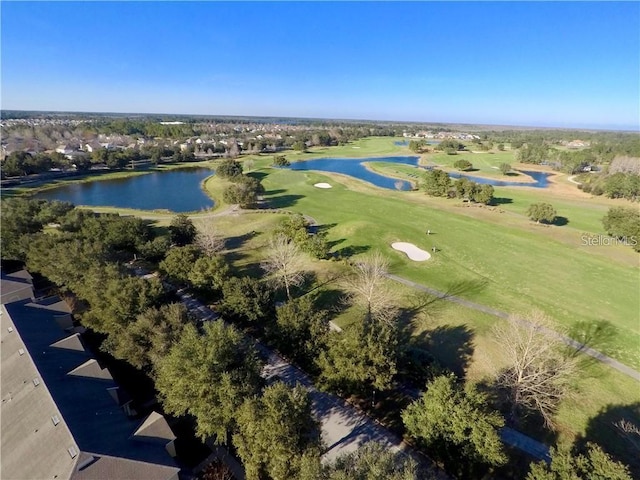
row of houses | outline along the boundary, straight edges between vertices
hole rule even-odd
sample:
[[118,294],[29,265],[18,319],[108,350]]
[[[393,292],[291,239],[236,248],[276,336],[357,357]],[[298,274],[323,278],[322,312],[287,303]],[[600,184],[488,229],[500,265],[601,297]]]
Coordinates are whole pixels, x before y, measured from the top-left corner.
[[157,411],[141,417],[126,392],[115,382],[109,370],[101,366],[84,343],[82,327],[75,326],[68,305],[58,297],[35,299],[31,275],[23,270],[7,275],[2,273],[0,318],[1,332],[1,438],[0,479],[111,479],[178,480],[180,469],[175,459],[175,436],[165,418]]
[[460,140],[471,141],[481,139],[478,135],[461,132],[442,132],[434,133],[430,131],[420,131],[415,133],[411,132],[403,132],[403,138],[415,138],[436,139],[440,140],[449,139],[455,139]]

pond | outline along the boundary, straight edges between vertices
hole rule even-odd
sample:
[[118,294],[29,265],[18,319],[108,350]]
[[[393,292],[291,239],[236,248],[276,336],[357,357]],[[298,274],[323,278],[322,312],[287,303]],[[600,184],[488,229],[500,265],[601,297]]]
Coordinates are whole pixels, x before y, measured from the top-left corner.
[[519,171],[523,174],[529,176],[535,180],[535,182],[530,183],[507,181],[477,177],[470,175],[451,172],[448,173],[451,178],[457,179],[463,177],[481,184],[488,184],[494,186],[527,186],[537,188],[546,188],[549,183],[548,178],[550,173],[531,171]]
[[213,170],[205,168],[187,168],[177,170],[161,171],[120,179],[100,180],[84,183],[71,184],[37,193],[34,198],[50,200],[58,200],[70,202],[76,205],[105,206],[146,210],[164,209],[179,213],[195,211],[211,208],[215,203],[204,193],[200,185],[203,180],[213,174]]
[[[289,168],[296,170],[313,170],[344,174],[365,181],[382,188],[391,189],[410,190],[413,186],[408,182],[395,179],[373,172],[362,164],[369,162],[382,162],[402,164],[417,166],[419,157],[413,156],[395,156],[393,157],[383,157],[352,159],[342,158],[322,158],[292,163]],[[523,174],[531,176],[536,182],[529,183],[506,181],[477,177],[470,175],[451,172],[449,176],[454,179],[464,177],[481,184],[489,184],[495,186],[526,186],[538,188],[544,188],[548,186],[548,179],[549,173],[526,171],[522,171]],[[426,167],[418,167],[422,170],[426,170]]]
[[370,183],[382,188],[391,189],[410,190],[412,187],[409,182],[392,178],[379,174],[367,169],[363,164],[366,162],[382,162],[404,164],[417,166],[419,157],[415,156],[396,156],[392,157],[381,157],[356,159],[350,158],[322,158],[297,162],[292,163],[289,168],[293,170],[315,170],[342,174],[351,176]]

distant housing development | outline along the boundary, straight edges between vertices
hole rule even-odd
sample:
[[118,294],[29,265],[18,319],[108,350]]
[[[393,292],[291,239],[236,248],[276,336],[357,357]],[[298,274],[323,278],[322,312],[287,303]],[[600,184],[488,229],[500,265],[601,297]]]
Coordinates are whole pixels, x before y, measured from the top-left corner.
[[174,480],[178,478],[179,469],[173,458],[175,436],[163,416],[155,412],[143,419],[137,416],[126,393],[114,381],[108,369],[102,368],[85,347],[79,333],[81,327],[74,327],[68,305],[57,297],[35,300],[29,272],[24,271],[2,276],[1,341],[2,432],[1,437],[2,459],[0,477],[4,479],[145,479]]

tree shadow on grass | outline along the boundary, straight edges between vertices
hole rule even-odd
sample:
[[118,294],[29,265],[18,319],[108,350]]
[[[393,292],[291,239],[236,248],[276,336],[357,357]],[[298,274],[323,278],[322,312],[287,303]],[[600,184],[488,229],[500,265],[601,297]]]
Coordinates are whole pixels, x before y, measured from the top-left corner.
[[271,195],[275,195],[283,193],[287,192],[286,191],[285,189],[275,189],[273,190],[268,190],[263,193],[263,195],[267,196]]
[[247,173],[247,176],[254,178],[260,181],[261,181],[269,175],[267,172],[251,171],[253,172]]
[[472,358],[475,346],[473,340],[475,332],[466,325],[443,325],[430,330],[424,331],[413,338],[412,343],[430,352],[441,366],[451,371],[459,377],[464,378]]
[[304,195],[282,195],[268,198],[267,201],[269,208],[283,208],[290,207],[295,205],[299,199],[304,198]]
[[489,279],[481,278],[483,279],[459,280],[450,282],[447,287],[444,293],[444,298],[463,295],[464,294],[473,294],[478,293],[486,288],[489,283]]
[[346,246],[334,252],[334,256],[338,258],[349,258],[356,255],[369,251],[371,247],[367,245],[363,245],[359,246],[355,245],[349,245],[351,246]]
[[253,231],[237,236],[229,237],[225,239],[225,248],[232,250],[240,248],[249,240],[257,236],[260,232]]
[[583,450],[588,442],[596,443],[615,460],[623,463],[629,467],[633,478],[640,478],[640,402],[627,404],[609,405],[601,409],[598,414],[590,419],[585,430],[585,434],[577,439],[575,445],[578,450]]
[[585,368],[600,361],[590,355],[578,355],[586,349],[591,348],[601,351],[605,351],[612,347],[617,337],[617,332],[615,328],[609,321],[601,320],[596,321],[576,321],[567,332],[567,336],[583,345],[578,350],[571,347],[567,348],[569,355],[579,359],[583,372],[590,371]]
[[494,206],[507,204],[511,204],[513,203],[513,199],[509,198],[501,197],[494,197],[489,204]]

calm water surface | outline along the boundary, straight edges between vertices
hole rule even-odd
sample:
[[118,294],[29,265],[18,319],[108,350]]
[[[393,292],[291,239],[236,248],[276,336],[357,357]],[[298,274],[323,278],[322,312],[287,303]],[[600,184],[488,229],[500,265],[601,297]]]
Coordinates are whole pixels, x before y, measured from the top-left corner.
[[350,158],[322,158],[292,163],[290,167],[293,170],[313,170],[345,174],[373,184],[379,187],[390,189],[396,189],[396,183],[401,186],[400,190],[410,190],[412,185],[408,182],[388,177],[371,171],[366,168],[362,163],[369,162],[385,162],[412,165],[417,166],[419,157],[415,156],[396,156],[392,157],[383,157],[354,159]]
[[[398,180],[368,170],[363,164],[369,162],[385,162],[418,166],[418,156],[395,156],[393,157],[383,157],[352,159],[342,158],[322,158],[292,163],[289,168],[296,170],[313,170],[345,174],[370,183],[382,188],[391,189],[396,189]],[[506,181],[477,177],[471,175],[456,173],[449,173],[450,177],[455,179],[464,177],[481,184],[489,184],[495,186],[526,186],[538,188],[544,188],[548,186],[548,173],[541,172],[523,171],[522,173],[531,176],[536,183],[527,183]],[[410,182],[401,181],[401,190],[408,190],[412,188]],[[418,168],[426,170],[423,166]]]
[[180,213],[210,208],[215,204],[203,191],[200,186],[202,181],[213,174],[213,170],[202,168],[190,168],[185,169],[155,172],[122,179],[100,180],[84,183],[72,184],[38,193],[35,198],[66,201],[76,205],[107,206],[145,210],[164,209]]

